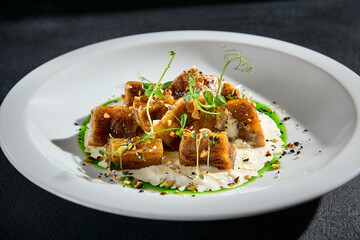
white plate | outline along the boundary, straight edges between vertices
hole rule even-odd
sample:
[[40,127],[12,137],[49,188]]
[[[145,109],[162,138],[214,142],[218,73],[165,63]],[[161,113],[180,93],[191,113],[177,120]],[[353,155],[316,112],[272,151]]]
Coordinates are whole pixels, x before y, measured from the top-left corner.
[[[59,57],[37,68],[22,79],[9,93],[3,102],[0,114],[0,143],[7,158],[24,176],[39,186],[65,199],[93,208],[113,213],[144,218],[182,220],[200,220],[234,218],[264,213],[297,204],[320,196],[343,184],[358,174],[360,167],[357,150],[360,143],[359,119],[360,93],[360,77],[344,66],[325,56],[305,48],[277,40],[252,35],[224,32],[198,31],[174,31],[137,35],[107,41],[82,48]],[[108,99],[123,92],[124,82],[137,79],[138,72],[154,81],[159,78],[169,59],[168,51],[177,49],[177,55],[164,80],[172,79],[182,71],[195,65],[206,74],[219,75],[224,64],[222,44],[230,48],[237,48],[254,62],[253,74],[240,73],[229,68],[224,77],[236,84],[240,83],[252,92],[254,98],[275,107],[274,101],[287,111],[282,116],[289,114],[293,118],[287,123],[290,140],[303,142],[302,159],[296,159],[293,154],[283,158],[280,178],[275,179],[276,172],[267,172],[265,176],[246,186],[222,193],[188,197],[169,195],[162,196],[157,192],[140,193],[136,190],[123,187],[119,184],[111,184],[108,180],[95,178],[100,170],[90,166],[82,166],[82,155],[77,145],[77,127],[74,122],[80,123],[89,113],[92,108]],[[303,133],[304,127],[310,131]]]

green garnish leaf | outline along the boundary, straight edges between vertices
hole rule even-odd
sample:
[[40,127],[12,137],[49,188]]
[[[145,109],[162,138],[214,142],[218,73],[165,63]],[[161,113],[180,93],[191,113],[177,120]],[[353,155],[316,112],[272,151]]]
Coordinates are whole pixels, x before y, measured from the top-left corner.
[[107,153],[103,150],[100,150],[98,151],[101,156],[102,154],[102,156],[106,154]]
[[207,90],[203,93],[203,97],[204,96],[206,102],[208,105],[212,105],[214,102],[214,98],[213,93]]
[[146,90],[151,86],[153,86],[149,83],[143,83],[142,86],[143,89]]
[[114,170],[115,169],[116,169],[115,165],[111,160],[110,163],[110,171]]
[[204,138],[206,138],[208,137],[208,134],[204,131],[202,132],[201,133]]
[[195,130],[192,134],[192,138],[195,140],[196,139],[196,135]]
[[151,83],[151,81],[144,77],[140,75],[139,74],[138,78],[140,81],[145,82]]
[[224,96],[220,95],[217,95],[214,100],[214,104],[217,106],[220,106],[226,104],[226,100]]
[[154,87],[155,86],[151,85],[146,89],[145,94],[145,96],[149,97],[152,93],[154,89]]
[[144,155],[139,152],[135,152],[135,153],[139,159],[141,159],[146,162],[145,157],[144,159]]
[[211,147],[214,147],[215,146],[215,142],[213,138],[211,136],[209,139],[209,143]]
[[180,119],[181,128],[184,128],[187,120],[188,115],[185,113],[181,115],[181,121]]
[[188,102],[192,100],[192,96],[190,92],[188,92],[184,94],[183,99],[185,102]]
[[196,85],[196,78],[194,74],[190,72],[189,75],[189,84],[192,88],[193,87]]
[[199,178],[202,179],[204,179],[204,175],[200,174],[199,173]]
[[169,55],[173,56],[173,55],[177,54],[173,51],[169,51]]
[[184,131],[183,129],[179,129],[181,130],[178,130],[174,133],[178,136],[181,137],[183,135]]
[[194,87],[193,98],[197,99],[200,95],[201,91],[200,88],[195,88]]
[[162,93],[160,88],[156,88],[154,92],[154,94],[160,98],[165,98],[165,97]]
[[173,81],[170,81],[166,82],[162,85],[161,89],[165,89],[166,88],[173,83]]

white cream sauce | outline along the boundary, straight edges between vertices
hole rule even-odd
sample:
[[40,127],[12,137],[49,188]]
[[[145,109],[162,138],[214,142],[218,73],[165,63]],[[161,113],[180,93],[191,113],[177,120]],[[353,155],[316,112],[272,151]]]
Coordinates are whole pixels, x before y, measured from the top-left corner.
[[[215,167],[199,166],[199,174],[203,174],[204,178],[196,177],[196,167],[189,167],[181,165],[178,158],[178,152],[165,151],[162,161],[162,165],[152,166],[135,170],[128,170],[133,173],[132,177],[148,182],[156,186],[162,186],[167,182],[174,181],[174,184],[169,188],[183,190],[189,185],[197,185],[198,192],[202,192],[210,189],[214,191],[224,188],[231,188],[242,184],[248,181],[252,177],[258,175],[257,171],[264,167],[265,163],[272,160],[273,156],[282,152],[282,145],[284,144],[280,137],[281,135],[280,131],[273,120],[265,114],[258,112],[260,122],[263,129],[266,141],[264,147],[254,148],[245,143],[240,140],[236,140],[235,143],[238,147],[233,169],[229,171],[225,170],[219,170]],[[95,158],[101,148],[97,147],[96,148],[85,145]],[[235,185],[234,181],[238,176],[239,181]],[[269,151],[271,155],[266,156]],[[89,134],[87,130],[86,137]]]

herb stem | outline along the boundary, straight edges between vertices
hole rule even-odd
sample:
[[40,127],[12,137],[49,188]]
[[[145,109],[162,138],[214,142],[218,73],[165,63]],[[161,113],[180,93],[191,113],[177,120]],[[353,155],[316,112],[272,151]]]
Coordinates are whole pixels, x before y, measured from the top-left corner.
[[207,167],[209,167],[210,155],[210,140],[208,146],[208,150],[207,163]]
[[207,114],[212,115],[218,115],[221,113],[217,112],[212,112],[205,110],[199,105],[199,101],[196,99],[194,99],[194,102],[197,108],[201,111]]
[[201,135],[200,135],[198,140],[197,141],[196,136],[195,134],[196,149],[197,156],[197,160],[196,165],[197,163],[196,168],[196,176],[199,176],[199,144],[200,146]]
[[198,103],[201,107],[206,108],[211,108],[214,106],[203,104],[199,101],[198,102]]
[[238,58],[239,57],[236,57],[232,59],[226,63],[223,69],[219,79],[217,93],[216,91],[216,96],[218,96],[220,94],[221,86],[223,78],[223,76],[225,72],[226,69],[230,63]]
[[163,78],[167,71],[169,69],[172,62],[176,54],[176,52],[171,51],[170,53],[172,57],[171,58],[167,66],[163,72],[160,78],[156,84],[148,99],[146,108],[148,119],[150,124],[150,128],[151,128],[150,134],[153,134],[154,129],[153,124],[153,122],[151,118],[149,110],[150,106],[150,103],[154,94],[155,90],[159,88],[158,87]]

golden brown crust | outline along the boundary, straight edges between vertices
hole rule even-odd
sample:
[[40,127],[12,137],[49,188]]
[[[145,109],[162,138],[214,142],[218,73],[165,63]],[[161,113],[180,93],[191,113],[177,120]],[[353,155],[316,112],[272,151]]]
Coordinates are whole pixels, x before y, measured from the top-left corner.
[[193,73],[196,78],[196,83],[195,87],[200,87],[198,88],[203,89],[205,88],[204,83],[205,76],[197,69],[196,68],[192,68],[187,71],[185,71],[178,76],[173,82],[173,83],[169,85],[166,89],[166,90],[170,90],[175,99],[179,99],[179,98],[184,96],[185,93],[189,91],[189,73]]
[[[135,145],[127,150],[121,154],[121,164],[123,169],[138,169],[149,166],[161,164],[161,159],[163,155],[163,147],[162,140],[158,138],[152,138],[152,139],[145,141]],[[128,140],[130,139],[111,139],[106,149],[109,153],[117,151],[119,148],[124,146],[124,144],[128,144],[132,141],[136,141],[136,139]],[[120,169],[120,158],[119,154],[109,154],[109,158],[115,165],[117,169]]]
[[[159,98],[155,97],[155,98],[150,105],[149,110],[149,111],[152,121],[161,119],[172,105],[173,105],[175,101],[172,95],[168,92],[164,92],[165,98]],[[135,118],[137,122],[144,131],[150,132],[150,124],[148,119],[146,107],[148,99],[149,98],[144,95],[143,95],[139,97],[135,97],[134,100],[133,104],[134,108]]]
[[[174,128],[179,128],[181,127],[180,123],[178,119],[181,119],[181,115],[185,113],[186,113],[186,102],[181,98],[176,101],[176,102],[172,107],[170,110],[168,110],[164,117],[154,126],[154,131],[157,132],[165,129]],[[178,150],[180,141],[182,139],[175,134],[176,130],[172,130],[174,131],[166,131],[156,134],[156,137],[161,138],[163,142],[165,145],[173,150]]]
[[143,82],[134,81],[130,81],[126,83],[125,88],[123,105],[127,107],[131,107],[133,105],[134,97],[142,95],[146,92],[145,91],[142,87]]
[[[208,150],[210,144],[210,152],[209,165],[216,167],[221,170],[229,170],[233,168],[234,161],[236,154],[236,147],[228,142],[228,138],[225,132],[217,133],[206,131],[208,135],[207,137],[202,137],[200,141],[199,150],[198,152],[199,156],[199,165],[206,165],[207,163],[209,151]],[[180,143],[179,152],[179,159],[181,164],[187,166],[197,166],[197,154],[196,143],[192,136],[192,133],[187,132],[183,136]],[[196,133],[196,139],[200,139],[201,133]],[[211,142],[213,142],[214,146],[211,146]]]
[[234,99],[227,102],[226,104],[219,107],[220,115],[219,121],[226,121],[223,119],[226,114],[226,110],[231,113],[229,114],[238,121],[238,133],[237,137],[243,140],[249,144],[255,147],[261,147],[265,146],[265,140],[264,133],[257,114],[254,103],[251,102],[247,99]]
[[[190,101],[186,103],[186,108],[189,118],[186,127],[187,128],[191,130],[195,130],[195,132],[199,132],[200,129],[205,128],[214,131],[216,130],[215,126],[216,122],[216,116],[207,114],[201,111],[194,105],[193,101]],[[204,104],[206,103],[203,97],[202,96],[198,98],[201,103]]]
[[121,106],[99,106],[92,110],[91,121],[91,134],[89,138],[88,145],[93,146],[101,146],[105,145],[110,137],[109,134],[116,138],[122,138],[135,137],[137,130],[138,126],[134,118],[133,107],[129,108]]

